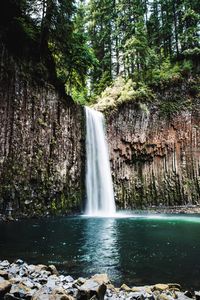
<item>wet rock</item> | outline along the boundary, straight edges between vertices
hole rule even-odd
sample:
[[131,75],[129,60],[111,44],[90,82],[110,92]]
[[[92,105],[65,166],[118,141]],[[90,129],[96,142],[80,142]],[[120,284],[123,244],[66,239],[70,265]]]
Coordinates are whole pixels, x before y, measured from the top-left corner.
[[19,284],[13,284],[10,290],[10,294],[12,294],[16,297],[27,299],[31,299],[31,298],[35,291],[33,290],[32,290],[23,284],[21,283]]
[[29,273],[30,274],[34,273],[36,269],[36,266],[32,264],[30,265],[28,265],[27,269]]
[[132,287],[131,291],[132,290],[134,292],[139,292],[144,291],[144,287],[142,286],[143,287],[138,286],[140,287],[135,286],[137,287]]
[[181,285],[176,283],[168,283],[169,289],[181,290]]
[[79,300],[89,299],[94,296],[97,296],[99,300],[103,300],[106,292],[107,287],[106,286],[102,281],[100,283],[93,279],[88,279],[84,284],[79,287],[80,296]]
[[66,294],[65,290],[61,288],[57,288],[55,289],[54,289],[51,296],[50,297],[51,300],[74,300],[74,297],[71,296]]
[[27,270],[23,269],[22,268],[19,272],[19,276],[22,277],[27,275],[28,274]]
[[5,281],[0,282],[0,300],[1,298],[2,297],[7,293],[9,292],[11,288],[11,283],[7,280],[3,280]]
[[119,292],[119,288],[118,290],[115,286],[114,288],[114,285],[113,285],[109,283],[108,285],[107,283],[107,292],[114,293],[115,293]]
[[22,278],[20,276],[12,277],[9,275],[9,280],[11,284],[15,284],[21,282],[22,280]]
[[9,270],[8,268],[9,276],[9,277],[16,276],[16,274],[20,273],[19,272],[19,267],[17,265],[13,264],[11,264]]
[[80,285],[84,284],[86,281],[86,279],[82,277],[79,277],[76,281],[77,284]]
[[200,300],[200,292],[195,291],[195,296],[196,300]]
[[71,276],[66,276],[65,279],[66,282],[70,283],[74,281],[73,277]]
[[56,275],[58,275],[59,274],[55,266],[53,265],[49,265],[47,269],[46,270],[51,272],[51,274]]
[[185,293],[176,291],[175,294],[177,299],[180,300],[188,300],[191,299],[187,296],[183,294]]
[[60,281],[63,282],[65,281],[65,276],[63,275],[59,275],[61,276],[58,276]]
[[44,286],[41,288],[33,294],[32,300],[50,300],[50,294],[49,296],[50,291],[48,287]]
[[166,284],[158,284],[154,285],[153,289],[156,290],[163,291],[169,289],[169,286]]
[[22,283],[27,287],[32,289],[34,287],[34,283],[30,280],[27,278],[25,280],[24,279]]
[[92,276],[92,279],[100,284],[105,283],[103,284],[108,284],[110,281],[107,274],[94,274],[96,275]]
[[195,292],[193,291],[187,290],[189,291],[185,291],[184,294],[186,296],[190,298],[193,298],[195,296]]
[[0,283],[5,281],[5,278],[4,278],[0,276]]
[[24,264],[24,261],[20,259],[19,259],[14,262],[18,265],[20,265]]
[[0,265],[1,270],[2,268],[6,268],[9,267],[10,263],[9,264],[8,260],[5,260],[1,262]]
[[8,275],[7,271],[1,270],[0,271],[0,277],[2,277],[7,280],[8,279]]
[[48,268],[46,265],[40,264],[35,267],[35,271],[40,273],[42,271],[48,271],[49,266]]
[[34,281],[34,287],[38,289],[41,289],[42,285],[39,283]]
[[130,287],[129,287],[125,284],[123,284],[120,289],[125,291],[128,292],[132,291]]
[[48,280],[46,284],[47,287],[53,289],[56,287],[56,278],[48,278]]
[[174,300],[174,298],[170,295],[168,295],[163,293],[161,294],[158,296],[157,295],[157,300]]

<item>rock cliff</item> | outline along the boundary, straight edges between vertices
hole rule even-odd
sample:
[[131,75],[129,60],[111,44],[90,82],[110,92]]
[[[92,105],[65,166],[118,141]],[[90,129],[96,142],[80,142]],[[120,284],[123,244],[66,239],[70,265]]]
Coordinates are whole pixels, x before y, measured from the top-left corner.
[[147,103],[131,102],[125,103],[107,114],[108,132],[108,138],[110,151],[112,172],[117,203],[119,208],[141,208],[153,206],[170,206],[192,204],[200,204],[200,114],[199,95],[193,81],[184,83],[165,88],[157,92],[155,103]]
[[17,216],[18,215],[26,216],[41,215],[52,213],[65,213],[80,210],[81,204],[81,199],[83,198],[84,140],[83,109],[70,102],[67,98],[65,99],[60,96],[53,86],[46,83],[37,82],[40,78],[33,80],[22,66],[9,56],[4,47],[1,47],[0,56],[0,160],[0,212],[4,214]]
[[[9,216],[27,216],[68,213],[80,211],[84,197],[85,127],[84,112],[82,107],[76,105],[66,97],[62,97],[53,86],[27,72],[26,67],[20,64],[8,54],[4,47],[0,45],[0,191],[0,213]],[[138,100],[125,102],[107,113],[108,138],[111,160],[111,165],[117,204],[118,208],[143,208],[162,205],[171,206],[191,204],[200,204],[200,103],[199,82],[189,78],[188,82],[176,83],[170,86],[158,89],[154,101],[143,103]],[[27,68],[31,69],[31,63]]]

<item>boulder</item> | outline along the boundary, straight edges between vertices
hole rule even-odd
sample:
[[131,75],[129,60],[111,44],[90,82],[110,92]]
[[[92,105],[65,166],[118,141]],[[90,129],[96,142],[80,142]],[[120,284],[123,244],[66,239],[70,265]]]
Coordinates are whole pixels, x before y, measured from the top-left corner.
[[117,293],[117,290],[119,293],[119,289],[115,288],[115,286],[109,283],[108,285],[107,283],[107,289],[115,293]]
[[75,281],[74,280],[72,276],[69,275],[64,278],[64,279],[67,283],[71,283]]
[[90,279],[92,279],[100,284],[104,283],[105,284],[111,283],[110,282],[110,281],[107,274],[96,274]]
[[45,265],[41,264],[37,265],[36,264],[34,272],[37,273],[41,273],[43,271],[47,271],[48,269],[49,268]]
[[85,283],[87,279],[83,278],[84,277],[80,277],[76,280],[75,281],[74,283],[79,286],[84,284]]
[[137,287],[132,287],[131,291],[132,290],[134,292],[141,292],[152,293],[153,287],[154,286],[135,286]]
[[20,259],[18,259],[14,262],[18,265],[23,265],[24,263],[24,261]]
[[176,283],[168,283],[169,289],[180,290],[181,290],[181,285]]
[[194,295],[195,293],[195,296],[196,300],[200,300],[200,292],[195,291]]
[[49,277],[47,282],[46,285],[48,288],[53,289],[56,287],[56,278],[51,278]]
[[9,278],[13,278],[12,277],[17,275],[15,274],[19,274],[20,269],[18,268],[20,267],[15,264],[11,264],[8,270],[9,276]]
[[2,277],[7,280],[8,279],[8,275],[7,271],[3,270],[0,270],[0,277]]
[[154,284],[153,290],[157,290],[161,291],[168,290],[169,289],[169,285],[167,284],[156,284],[155,286]]
[[176,291],[175,293],[176,297],[176,299],[181,300],[188,300],[192,298],[187,297],[189,296],[184,295],[184,293]]
[[55,275],[59,275],[59,273],[55,266],[53,265],[49,265],[46,270],[50,272],[51,272],[51,274]]
[[50,297],[49,292],[50,292],[48,287],[44,286],[43,287],[36,291],[33,295],[32,300],[50,300]]
[[130,287],[129,287],[125,284],[123,284],[120,288],[120,289],[125,291],[128,292],[132,291]]
[[9,280],[11,284],[15,284],[21,282],[22,280],[22,278],[20,276],[12,277],[9,275],[10,280],[9,278]]
[[32,289],[35,285],[34,284],[29,278],[25,278],[22,282],[25,286]]
[[7,280],[4,280],[0,282],[0,299],[2,299],[4,295],[10,291],[11,287],[11,283]]
[[5,278],[4,278],[0,276],[0,283],[5,281]]
[[106,290],[107,288],[105,283],[101,281],[102,280],[97,281],[92,278],[87,280],[86,281],[83,285],[82,284],[79,288],[79,298],[80,300],[91,299],[94,295],[95,297],[96,295],[97,299],[102,300],[104,299],[104,294],[105,296]]
[[66,294],[65,290],[61,288],[58,288],[54,289],[51,296],[50,295],[50,300],[74,300],[74,297],[70,296],[71,295]]
[[157,300],[174,300],[174,298],[170,295],[163,293],[161,294],[158,296],[157,295]]
[[20,283],[18,284],[13,284],[10,290],[10,294],[15,296],[16,297],[26,299],[31,299],[32,295],[34,294],[35,290],[33,290],[24,285],[25,284]]
[[8,261],[9,260],[3,260],[5,261],[1,261],[0,266],[1,269],[6,268],[8,268],[10,264]]
[[184,292],[184,295],[190,298],[193,298],[195,296],[195,292],[190,290],[188,290]]

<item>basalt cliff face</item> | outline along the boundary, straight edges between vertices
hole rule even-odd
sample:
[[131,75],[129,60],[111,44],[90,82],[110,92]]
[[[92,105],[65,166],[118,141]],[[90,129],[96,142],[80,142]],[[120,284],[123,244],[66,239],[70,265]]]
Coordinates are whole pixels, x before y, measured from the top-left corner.
[[[107,115],[108,131],[108,137],[112,172],[117,203],[119,208],[142,208],[154,206],[171,206],[191,204],[200,204],[200,107],[199,95],[193,95],[193,91],[190,83],[188,83],[167,88],[158,94],[155,103],[143,104],[135,103],[131,102],[122,104],[118,109],[112,111]],[[183,106],[177,107],[173,106],[175,97],[178,97]]]
[[[80,211],[84,197],[85,133],[85,121],[83,108],[62,97],[52,85],[33,79],[31,75],[7,53],[4,47],[0,47],[0,193],[0,214],[11,216],[36,216],[48,214],[59,214]],[[129,208],[143,208],[162,205],[169,206],[192,204],[200,204],[200,98],[196,81],[190,80],[191,82],[179,83],[164,89],[159,89],[155,101],[144,104],[137,101],[126,102],[107,113],[108,137],[112,172],[117,206],[122,209]]]
[[0,56],[1,67],[0,72],[0,179],[0,213],[5,215],[24,216],[42,215],[50,213],[65,213],[80,210],[83,194],[84,142],[83,109],[64,99],[58,94],[53,86],[46,84],[38,84],[29,77],[15,60],[10,57],[4,48],[5,47],[1,47]]

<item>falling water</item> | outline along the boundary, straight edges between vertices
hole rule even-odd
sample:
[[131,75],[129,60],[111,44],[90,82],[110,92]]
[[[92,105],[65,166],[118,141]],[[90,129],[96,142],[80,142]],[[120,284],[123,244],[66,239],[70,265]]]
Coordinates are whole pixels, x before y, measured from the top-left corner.
[[86,170],[86,189],[87,193],[86,210],[86,215],[97,216],[110,216],[114,215],[116,210],[115,205],[114,198],[113,187],[110,168],[108,150],[104,129],[104,118],[103,114],[85,106],[86,118],[86,153],[87,157]]

